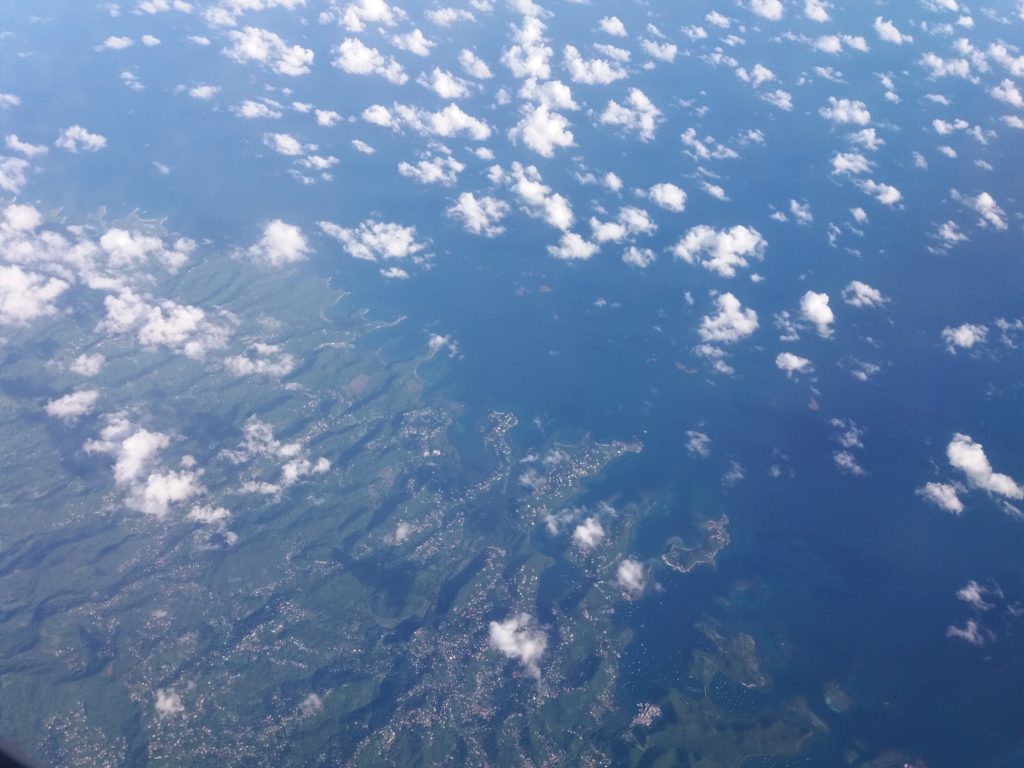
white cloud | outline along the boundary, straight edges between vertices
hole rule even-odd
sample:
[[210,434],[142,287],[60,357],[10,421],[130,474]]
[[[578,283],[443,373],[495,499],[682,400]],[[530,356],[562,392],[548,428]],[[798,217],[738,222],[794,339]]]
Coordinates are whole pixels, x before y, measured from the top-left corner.
[[471,76],[478,79],[488,79],[494,77],[488,65],[473,52],[467,49],[462,49],[459,55],[459,62],[465,72]]
[[155,708],[158,716],[162,718],[179,714],[185,710],[179,694],[172,690],[159,689],[156,693],[156,697]]
[[405,19],[407,15],[402,9],[390,5],[384,0],[357,0],[346,5],[341,12],[340,24],[347,30],[351,32],[360,32],[364,30],[366,24],[377,24],[390,27]]
[[425,12],[426,17],[435,24],[444,27],[450,26],[454,23],[461,21],[474,21],[476,17],[470,12],[463,9],[458,9],[451,7],[443,7],[438,9],[432,9]]
[[94,152],[101,150],[106,146],[107,140],[102,135],[91,133],[79,125],[74,125],[61,132],[55,142],[56,146],[76,154],[81,151]]
[[247,119],[255,119],[259,118],[276,119],[282,117],[282,112],[277,108],[267,103],[250,100],[246,100],[241,104],[231,110],[240,117]]
[[379,75],[395,85],[403,85],[408,79],[401,65],[392,57],[383,55],[376,49],[368,46],[357,38],[347,38],[337,48],[335,57],[332,62],[334,66],[350,74],[363,75]]
[[205,101],[212,100],[220,90],[219,86],[214,86],[206,84],[201,84],[190,89],[189,94],[193,99]]
[[918,495],[948,512],[958,515],[964,511],[964,505],[958,496],[956,487],[949,484],[930,482],[915,491]]
[[311,250],[299,227],[283,222],[280,218],[265,224],[262,238],[243,252],[244,257],[263,267],[278,268],[304,260]]
[[957,77],[973,81],[978,81],[971,71],[971,64],[967,59],[959,58],[944,59],[930,52],[923,55],[920,60],[921,65],[929,70],[929,77],[933,79],[945,77]]
[[628,97],[628,105],[622,105],[611,99],[600,117],[600,122],[604,124],[620,126],[628,130],[635,131],[641,140],[648,141],[653,139],[657,123],[662,114],[639,88],[631,88]]
[[479,142],[490,138],[491,130],[486,123],[466,113],[457,105],[453,103],[438,112],[431,112],[400,104],[394,104],[391,109],[380,105],[373,105],[362,112],[363,119],[369,123],[397,130],[404,126],[423,134],[437,135],[447,138],[463,135]]
[[983,227],[991,226],[998,230],[1006,230],[1008,226],[1006,222],[1005,213],[992,196],[987,192],[982,192],[975,196],[963,196],[957,190],[953,189],[950,194],[953,198],[980,215],[979,225]]
[[605,536],[605,532],[599,520],[593,517],[586,517],[574,530],[572,536],[573,542],[582,549],[591,550],[597,547],[601,542]]
[[599,246],[586,240],[575,232],[565,232],[557,246],[548,246],[548,252],[557,259],[570,261],[577,260],[588,260],[599,251]]
[[134,45],[134,39],[124,36],[108,36],[96,50],[124,50]]
[[158,46],[162,43],[160,39],[152,35],[144,34],[141,38],[142,44],[147,47],[153,47]]
[[187,13],[191,13],[193,9],[192,4],[183,0],[139,0],[136,5],[136,12],[151,15],[172,10]]
[[45,405],[45,411],[49,416],[60,419],[66,423],[74,423],[78,418],[91,412],[94,407],[99,395],[98,390],[80,390],[51,401]]
[[827,293],[819,293],[812,291],[808,291],[801,297],[800,306],[802,315],[809,321],[814,324],[822,337],[828,337],[832,335],[832,330],[831,326],[834,321],[834,314],[829,305],[829,297]]
[[839,470],[845,473],[856,476],[862,476],[866,474],[865,470],[859,465],[854,454],[846,450],[834,452],[833,457],[834,462]]
[[757,15],[772,21],[777,21],[781,19],[784,12],[784,8],[780,0],[750,0],[750,10]]
[[635,246],[629,246],[623,253],[622,258],[623,262],[633,267],[644,269],[654,263],[656,259],[656,255],[652,249],[646,248],[639,248]]
[[74,373],[86,377],[90,377],[98,375],[105,363],[105,356],[99,353],[90,354],[84,353],[76,357],[69,366],[69,370]]
[[195,463],[190,457],[184,457],[182,470],[167,469],[160,460],[160,453],[170,446],[171,440],[168,435],[139,428],[121,415],[109,417],[107,425],[101,430],[99,439],[87,441],[84,447],[88,453],[105,453],[115,457],[114,476],[116,485],[126,491],[125,503],[130,509],[159,517],[167,516],[171,506],[201,494],[204,490],[200,482],[202,471],[189,468]]
[[445,70],[435,67],[429,75],[424,72],[418,76],[416,82],[432,91],[443,99],[458,99],[468,97],[471,92],[467,82]]
[[412,226],[407,227],[394,223],[388,223],[369,219],[361,222],[356,229],[342,228],[330,222],[323,221],[317,222],[324,232],[340,242],[348,253],[355,258],[371,261],[401,259],[414,256],[425,249],[426,245],[416,241],[416,228]]
[[403,176],[413,179],[420,183],[427,184],[437,183],[447,186],[454,184],[458,179],[459,174],[466,168],[464,164],[447,155],[437,155],[439,156],[428,157],[413,164],[404,161],[398,164],[399,173]]
[[809,359],[796,355],[790,352],[782,352],[776,356],[775,363],[778,368],[786,373],[788,377],[792,378],[795,374],[801,374],[813,372],[813,364]]
[[718,314],[703,317],[699,329],[700,338],[706,342],[718,342],[733,343],[753,334],[758,327],[757,313],[751,308],[743,309],[740,302],[732,293],[724,293],[715,298]]
[[281,37],[270,31],[254,27],[245,27],[242,31],[232,30],[227,33],[232,42],[231,47],[223,49],[226,56],[237,62],[243,64],[253,61],[268,67],[279,74],[287,76],[298,76],[310,73],[314,58],[313,51],[297,45],[288,46]]
[[874,28],[876,32],[881,40],[899,45],[907,43],[913,42],[913,37],[909,35],[901,33],[892,21],[886,20],[879,16],[874,19]]
[[459,195],[457,202],[447,210],[448,215],[461,220],[465,229],[474,234],[492,237],[502,234],[506,229],[500,224],[509,211],[509,205],[501,200],[488,196],[477,197],[469,192],[464,192]]
[[650,199],[662,208],[675,212],[681,212],[685,209],[686,197],[686,193],[679,187],[671,183],[658,183],[649,188],[648,194]]
[[29,162],[21,158],[9,157],[0,157],[0,189],[15,195],[19,194],[27,182],[27,171],[30,166]]
[[21,141],[16,134],[10,134],[6,136],[5,141],[7,148],[24,156],[29,159],[46,154],[49,148],[44,145],[34,145],[30,143]]
[[210,321],[203,310],[195,306],[178,304],[168,299],[152,306],[130,289],[124,289],[119,294],[105,296],[106,316],[97,329],[114,333],[136,332],[138,341],[145,347],[165,346],[194,359],[203,359],[208,352],[225,346],[230,335],[228,327]]
[[998,597],[1003,597],[1002,590],[998,586],[988,587],[984,587],[976,581],[972,579],[962,588],[956,592],[957,598],[971,606],[975,611],[982,612],[992,609],[995,605],[985,600],[985,596],[992,595]]
[[521,663],[528,675],[539,679],[540,673],[538,663],[546,651],[548,639],[545,632],[536,626],[533,617],[525,613],[521,613],[502,622],[492,621],[489,626],[489,646],[509,658],[517,660]]
[[832,157],[833,174],[855,174],[868,173],[873,170],[873,164],[864,156],[857,152],[848,152],[844,153],[837,153]]
[[972,619],[966,622],[965,626],[961,628],[951,625],[947,628],[946,637],[962,639],[972,645],[979,646],[984,645],[985,641],[985,636],[981,630],[977,621]]
[[55,300],[70,287],[68,283],[56,277],[50,277],[22,270],[18,265],[0,266],[0,325],[26,326],[38,318],[56,314],[57,310]]
[[830,17],[827,10],[827,4],[822,0],[805,0],[804,11],[805,17],[813,21],[821,23],[829,21]]
[[953,354],[959,349],[970,349],[985,342],[989,328],[983,325],[966,323],[956,327],[946,327],[942,332],[942,338],[946,343],[948,351]]
[[957,432],[947,447],[947,457],[951,466],[964,474],[969,486],[1011,499],[1024,499],[1024,488],[1008,475],[994,472],[981,444],[976,442],[969,436]]
[[575,146],[574,136],[569,129],[569,121],[558,112],[552,112],[545,104],[523,107],[522,118],[509,132],[509,137],[514,143],[520,139],[530,148],[544,157],[553,157],[555,147],[570,147]]
[[617,570],[616,579],[619,587],[628,599],[636,599],[642,596],[647,586],[647,575],[643,564],[634,559],[627,558],[620,562]]
[[687,430],[686,433],[687,440],[686,447],[687,452],[692,456],[702,458],[706,458],[710,456],[711,451],[710,446],[711,442],[710,438],[707,434],[693,430]]
[[874,196],[876,200],[882,204],[889,206],[897,205],[902,199],[902,193],[894,186],[869,179],[859,182],[858,186],[867,194]]
[[265,343],[254,343],[249,346],[245,355],[231,356],[225,358],[224,362],[228,371],[236,376],[249,376],[253,375],[279,378],[289,374],[295,369],[295,361],[293,356],[282,351],[279,346]]
[[396,35],[391,38],[392,44],[401,50],[405,50],[418,56],[425,57],[429,55],[431,50],[436,44],[432,41],[426,38],[420,29],[414,28],[411,32],[401,35]]
[[566,232],[572,225],[575,219],[571,206],[568,200],[543,183],[539,172],[535,166],[523,166],[516,161],[512,166],[511,173],[506,174],[497,167],[501,179],[509,183],[513,191],[526,205],[531,215],[540,216],[551,226]]
[[601,18],[599,23],[601,31],[607,34],[618,37],[623,37],[627,36],[627,31],[623,22],[617,16],[607,16]]
[[661,43],[646,39],[641,39],[641,46],[646,53],[652,58],[669,63],[673,62],[678,53],[678,46],[671,43]]
[[888,301],[881,293],[880,291],[858,280],[853,280],[842,290],[842,296],[845,303],[855,307],[875,307],[880,306]]
[[707,225],[700,225],[690,229],[673,248],[673,254],[691,264],[698,264],[725,277],[734,277],[738,268],[747,268],[750,259],[761,260],[768,244],[756,229],[740,225],[735,226],[730,229],[718,231]]
[[865,125],[871,121],[871,116],[865,104],[861,101],[845,99],[839,99],[829,96],[829,106],[820,108],[819,113],[828,120],[841,124],[848,124]]
[[813,216],[809,204],[796,201],[791,199],[789,205],[789,210],[798,224],[807,226],[813,222]]
[[602,59],[584,59],[576,47],[568,44],[563,50],[564,62],[573,82],[591,85],[606,85],[629,76],[624,68],[615,62]]

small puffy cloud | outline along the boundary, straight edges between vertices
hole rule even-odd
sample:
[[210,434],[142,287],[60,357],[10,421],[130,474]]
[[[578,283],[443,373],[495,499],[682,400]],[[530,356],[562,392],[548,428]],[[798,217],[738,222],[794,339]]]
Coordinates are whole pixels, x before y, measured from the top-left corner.
[[256,119],[260,118],[271,119],[279,119],[282,115],[281,110],[276,106],[265,102],[250,100],[246,100],[236,107],[231,108],[233,112],[240,117],[247,119]]
[[357,38],[347,38],[337,47],[336,56],[332,62],[334,66],[350,74],[363,75],[378,75],[396,85],[401,85],[409,80],[401,65],[392,57],[381,54],[378,50],[367,45]]
[[819,293],[812,291],[808,291],[801,297],[800,306],[803,317],[815,325],[821,337],[828,337],[832,335],[832,330],[831,326],[834,321],[834,314],[829,305],[829,297],[827,293]]
[[616,578],[617,585],[628,599],[636,599],[642,596],[647,586],[647,576],[646,571],[642,563],[634,559],[627,558],[621,561],[617,569]]
[[671,183],[659,183],[654,185],[649,189],[648,194],[649,198],[655,203],[664,209],[675,212],[681,212],[685,209],[686,197],[686,193],[679,187]]
[[601,18],[599,24],[601,31],[607,34],[618,37],[623,37],[627,36],[627,31],[623,22],[617,16],[607,16]]
[[448,215],[462,221],[464,228],[471,233],[488,237],[494,237],[503,233],[505,229],[500,223],[509,212],[509,205],[504,201],[488,196],[476,197],[473,193],[463,192],[459,196],[455,204],[446,210]]
[[953,514],[960,515],[964,510],[964,506],[957,493],[957,488],[951,484],[930,482],[915,491],[919,496],[942,509]]
[[439,26],[448,27],[457,22],[462,21],[475,21],[475,16],[470,12],[463,9],[458,9],[451,7],[443,7],[441,8],[428,10],[425,14],[430,21]]
[[295,361],[293,356],[282,351],[280,347],[276,345],[261,343],[255,343],[250,345],[245,355],[231,356],[225,358],[224,363],[228,371],[236,376],[262,376],[274,378],[279,378],[289,374],[295,369]]
[[567,261],[588,260],[600,250],[598,245],[585,239],[576,232],[565,232],[562,236],[558,245],[548,247],[548,252],[556,258]]
[[732,293],[725,293],[716,297],[717,314],[703,317],[698,330],[702,340],[706,342],[718,342],[733,343],[753,334],[758,327],[757,313],[751,308],[743,309],[740,302]]
[[7,148],[24,156],[30,159],[47,153],[49,148],[44,145],[35,145],[20,140],[16,134],[10,134],[5,137],[5,143]]
[[964,196],[953,188],[950,195],[965,206],[979,214],[978,224],[983,227],[991,226],[998,230],[1007,230],[1006,214],[991,195],[987,192],[982,192],[975,196]]
[[678,46],[671,43],[661,43],[647,39],[641,39],[641,46],[646,53],[652,58],[669,63],[673,62],[678,53]]
[[204,492],[200,480],[202,471],[190,469],[195,461],[183,461],[184,470],[169,469],[162,463],[160,455],[172,442],[168,435],[138,427],[122,416],[112,416],[101,431],[99,439],[87,441],[84,449],[89,453],[106,453],[115,458],[114,473],[115,484],[126,491],[125,503],[130,509],[159,517],[166,516],[172,504],[182,503]]
[[195,306],[178,304],[168,299],[152,305],[128,288],[119,293],[106,296],[104,302],[106,316],[97,329],[116,334],[135,332],[138,340],[145,347],[157,347],[164,346],[194,359],[203,359],[209,351],[222,348],[227,344],[230,333],[228,328],[209,319],[203,310]]
[[8,228],[20,232],[30,232],[38,227],[42,222],[42,216],[38,210],[31,205],[23,204],[10,204],[3,210],[3,221],[0,227]]
[[842,291],[842,296],[845,303],[855,307],[876,307],[888,302],[878,289],[872,287],[860,281],[854,280],[849,283]]
[[312,145],[303,145],[300,141],[290,134],[284,133],[268,133],[264,135],[264,144],[280,154],[291,157],[297,157],[302,155],[308,150],[314,150],[317,148]]
[[421,73],[416,82],[432,91],[440,97],[447,100],[465,98],[471,93],[468,83],[450,72],[436,67],[429,73]]
[[144,34],[141,38],[142,44],[147,47],[153,47],[158,46],[162,43],[160,39],[152,35],[148,34]]
[[179,238],[173,243],[171,248],[166,247],[161,238],[135,231],[130,231],[116,227],[108,230],[99,238],[99,246],[107,254],[109,267],[118,269],[130,267],[146,263],[152,256],[171,272],[175,272],[185,264],[196,247],[195,242],[187,238]]
[[19,194],[27,182],[27,172],[30,166],[29,162],[21,158],[11,157],[0,157],[0,189],[15,195]]
[[496,166],[500,178],[510,184],[512,190],[526,205],[531,215],[542,217],[551,226],[566,232],[571,227],[575,219],[571,206],[568,200],[543,183],[539,172],[535,166],[523,166],[517,162],[512,164],[511,173],[506,174]]
[[484,141],[490,137],[491,130],[487,123],[464,112],[458,105],[454,103],[437,112],[431,112],[400,104],[394,104],[390,109],[382,105],[372,105],[363,111],[362,118],[372,124],[397,130],[407,127],[421,134],[441,136],[447,138],[464,135],[473,140]]
[[518,124],[509,130],[509,138],[514,142],[521,139],[528,147],[544,157],[553,157],[555,147],[575,147],[574,135],[569,129],[569,121],[560,113],[551,111],[547,105],[542,104],[524,107],[523,115]]
[[124,50],[134,45],[134,41],[131,37],[121,36],[109,36],[98,46],[97,50]]
[[862,191],[874,197],[879,203],[889,206],[894,206],[902,200],[902,194],[899,189],[889,184],[877,182],[871,179],[860,181],[858,185]]
[[629,246],[623,253],[622,258],[623,262],[630,266],[643,269],[653,264],[656,259],[656,255],[652,249],[646,248],[639,248],[635,246]]
[[813,371],[813,363],[808,359],[789,352],[783,352],[778,354],[775,360],[776,367],[785,372],[788,377],[793,378],[795,375],[809,373]]
[[265,224],[262,238],[243,253],[245,257],[263,267],[277,268],[289,265],[305,259],[311,249],[299,227],[277,219]]
[[780,20],[784,13],[784,8],[780,0],[750,0],[750,10],[757,15],[769,20],[776,21]]
[[862,476],[866,474],[865,470],[859,465],[856,458],[853,453],[847,450],[837,451],[833,454],[834,462],[839,470],[846,474],[857,476]]
[[212,100],[220,90],[219,86],[214,86],[206,84],[201,84],[190,89],[189,94],[193,99],[205,101]]
[[827,4],[822,0],[805,0],[804,11],[805,17],[813,21],[821,23],[829,21],[830,17],[827,10]]
[[604,538],[605,532],[599,520],[594,517],[588,517],[577,525],[573,532],[572,537],[573,542],[582,549],[587,550],[591,550],[597,547]]
[[977,621],[973,619],[968,620],[963,628],[951,625],[947,629],[946,636],[952,638],[960,639],[972,645],[979,646],[984,645],[986,641],[986,633],[981,630]]
[[396,47],[422,57],[428,56],[435,43],[426,38],[420,29],[415,28],[410,32],[405,34],[393,36],[391,40]]
[[460,174],[466,166],[448,155],[428,157],[413,164],[405,161],[399,163],[398,170],[401,175],[423,184],[441,184],[445,186],[450,186],[456,182]]
[[39,318],[56,314],[57,310],[55,302],[70,286],[64,280],[27,271],[16,265],[0,266],[0,325],[26,326]]
[[985,342],[988,332],[987,326],[977,324],[965,323],[956,327],[946,327],[942,332],[942,337],[950,353],[955,354],[958,349],[970,349]]
[[156,692],[155,708],[159,717],[162,718],[179,714],[185,710],[180,696],[176,691],[165,689],[161,689]]
[[947,457],[951,466],[964,474],[969,486],[1011,499],[1024,499],[1024,488],[1008,475],[994,472],[981,444],[976,442],[968,435],[956,433],[947,447]]
[[976,82],[977,78],[972,71],[970,61],[964,58],[955,58],[945,59],[933,53],[929,52],[921,56],[920,64],[928,70],[930,79],[936,79],[944,77],[957,77],[971,81]]
[[976,581],[971,579],[964,587],[957,591],[956,595],[958,599],[966,603],[973,609],[978,612],[983,612],[991,609],[995,606],[984,598],[990,595],[997,597],[1003,597],[1002,590],[998,586],[990,587],[983,586]]
[[791,199],[789,205],[790,212],[798,224],[807,226],[813,222],[813,217],[809,203],[801,203],[795,200]]
[[465,72],[472,77],[479,79],[490,79],[493,75],[489,66],[472,51],[467,49],[462,49],[459,54],[459,62]]
[[407,17],[406,13],[400,8],[390,5],[384,0],[357,0],[354,2],[348,3],[341,12],[340,24],[347,30],[351,32],[360,32],[364,30],[366,24],[377,24],[390,27],[394,26]]
[[548,641],[546,633],[536,626],[533,617],[525,613],[521,613],[501,622],[492,621],[489,626],[489,646],[509,658],[519,661],[529,676],[539,679],[540,673],[538,663],[545,653]]
[[287,76],[298,76],[310,73],[314,58],[313,51],[297,45],[288,46],[281,37],[270,31],[254,27],[245,27],[242,31],[232,30],[227,33],[232,45],[224,50],[224,54],[238,63],[256,62],[271,69],[279,74]]
[[867,125],[871,120],[871,115],[865,104],[861,101],[846,99],[839,99],[829,96],[829,105],[818,109],[821,115],[832,122],[843,124]]
[[565,66],[573,82],[589,85],[606,85],[627,77],[628,73],[618,62],[601,59],[585,59],[576,47],[568,44],[563,50]]
[[873,27],[881,40],[899,45],[907,43],[913,42],[913,37],[909,35],[901,33],[892,21],[886,20],[880,16],[875,18]]
[[618,126],[637,133],[640,139],[644,141],[649,141],[653,140],[657,123],[662,113],[639,88],[630,88],[626,105],[620,104],[614,100],[610,100],[605,110],[599,118],[602,124]]
[[61,132],[54,144],[58,147],[73,153],[86,152],[95,152],[104,148],[108,142],[104,136],[92,133],[79,125],[74,125]]
[[738,225],[726,230],[717,230],[705,224],[690,229],[673,247],[673,254],[691,264],[698,264],[725,277],[734,277],[738,268],[747,268],[751,259],[761,260],[768,244],[756,229]]
[[98,390],[80,390],[51,401],[45,406],[45,411],[49,416],[60,419],[66,423],[74,423],[78,418],[91,412],[94,407],[99,395]]
[[92,377],[98,375],[102,369],[106,361],[105,356],[99,353],[90,354],[84,353],[75,358],[69,366],[69,370],[78,375],[86,377]]
[[832,157],[833,174],[849,174],[854,175],[864,173],[870,173],[873,169],[873,164],[864,156],[857,152],[844,152],[837,153]]
[[703,432],[692,430],[687,430],[685,434],[687,439],[686,445],[686,449],[690,456],[701,458],[706,458],[710,456],[711,450],[710,446],[711,440],[709,436]]
[[396,223],[382,222],[370,219],[360,223],[356,228],[343,228],[330,222],[322,221],[317,223],[326,234],[340,242],[348,253],[355,258],[370,261],[401,259],[416,255],[425,249],[426,245],[416,241],[416,229],[413,225],[406,227]]

